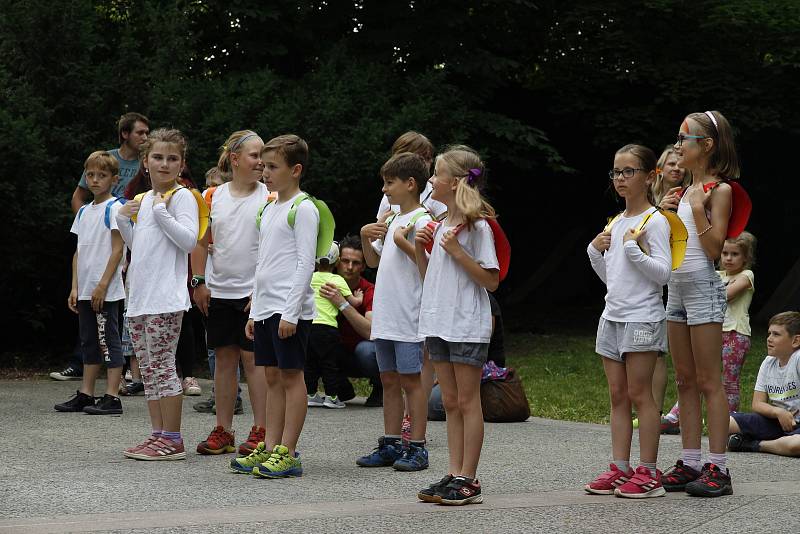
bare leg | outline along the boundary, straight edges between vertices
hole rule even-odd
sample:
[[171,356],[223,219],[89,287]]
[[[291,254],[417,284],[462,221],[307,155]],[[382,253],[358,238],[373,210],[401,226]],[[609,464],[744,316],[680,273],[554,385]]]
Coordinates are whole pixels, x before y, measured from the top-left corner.
[[655,463],[657,459],[660,434],[660,414],[652,396],[652,380],[654,368],[656,361],[662,359],[658,357],[656,352],[646,352],[642,353],[626,353],[626,366],[628,397],[635,407],[639,418],[640,463]]
[[778,455],[796,457],[800,456],[800,435],[783,436],[775,440],[764,440],[760,442],[760,451]]
[[458,390],[453,365],[448,362],[438,362],[433,362],[439,382],[442,396],[442,400],[446,414],[447,438],[448,445],[449,465],[449,474],[457,475],[461,473],[464,460],[464,421],[460,410],[458,398]]
[[227,430],[232,430],[234,405],[237,394],[237,375],[240,352],[239,346],[230,345],[216,348],[216,358],[214,376],[214,389],[216,404],[216,424]]
[[130,366],[132,378],[134,382],[142,382],[142,377],[138,362],[137,356],[131,356],[130,361]]
[[686,449],[700,449],[701,443],[701,411],[700,398],[695,367],[695,360],[692,350],[692,345],[689,328],[685,323],[667,321],[669,343],[675,369],[676,381],[678,392],[678,400],[680,407],[680,423],[682,447]]
[[163,430],[169,432],[180,432],[181,426],[181,422],[183,395],[174,395],[176,396],[163,397],[159,400],[163,423]]
[[[242,350],[240,354],[245,373],[245,377],[248,385],[248,393],[251,405],[253,411],[254,425],[264,428],[266,427],[266,383],[264,373],[259,372],[255,366],[254,353]],[[234,370],[234,383],[236,383],[235,372]],[[236,391],[236,386],[233,390]]]
[[668,372],[666,360],[666,356],[658,357],[656,360],[653,376],[653,381],[652,394],[656,407],[660,413],[663,413],[665,395],[667,383]]
[[400,384],[400,375],[396,371],[380,373],[381,382],[383,387],[383,407],[384,431],[386,435],[400,435],[404,408],[404,401]]
[[[709,436],[709,452],[718,454],[726,452],[729,421],[729,415],[727,398],[722,385],[722,365],[721,361],[722,345],[722,325],[718,323],[710,323],[690,327],[692,350],[696,367],[697,385],[705,400],[707,412],[707,421]],[[685,414],[683,404],[680,411]]]
[[631,404],[628,393],[628,381],[625,363],[616,361],[605,357],[601,357],[608,384],[611,408],[610,420],[612,443],[612,456],[614,460],[629,460],[633,430],[631,418]]
[[266,422],[267,422],[265,439],[267,447],[271,450],[277,445],[283,443],[283,435],[286,406],[286,398],[283,383],[281,379],[281,371],[276,367],[264,366],[264,370],[266,386]]
[[480,457],[484,435],[484,426],[480,394],[480,382],[482,367],[455,363],[453,368],[458,390],[458,404],[463,420],[463,461],[460,475],[470,478],[475,478]]
[[[80,391],[85,394],[94,397],[95,385],[97,379],[100,372],[100,364],[84,364],[84,372]],[[115,383],[116,384],[120,383],[118,379]]]
[[411,439],[415,441],[425,441],[427,418],[427,398],[421,380],[419,372],[414,374],[399,374],[401,388],[405,393],[411,419],[412,423],[411,434]]
[[153,430],[165,430],[164,425],[164,421],[160,404],[160,399],[156,400],[148,400],[147,403],[151,424]]
[[280,371],[285,393],[285,412],[283,436],[283,440],[282,444],[288,448],[290,456],[294,454],[304,423],[307,412],[307,405],[306,388],[303,371],[295,369],[282,369]]
[[[115,397],[119,395],[119,391],[118,387],[121,382],[122,378],[122,372],[123,366],[118,366],[120,367],[107,368],[107,383],[106,394],[110,395]],[[86,366],[84,366],[84,381],[86,374]]]

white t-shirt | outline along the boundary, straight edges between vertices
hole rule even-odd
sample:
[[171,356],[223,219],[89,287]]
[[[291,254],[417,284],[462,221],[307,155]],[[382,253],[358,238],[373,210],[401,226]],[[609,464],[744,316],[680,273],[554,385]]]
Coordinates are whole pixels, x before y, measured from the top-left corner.
[[[420,196],[420,203],[432,214],[434,218],[438,219],[443,214],[447,212],[447,206],[444,204],[431,198],[432,188],[431,182],[426,182],[425,188]],[[376,218],[380,218],[387,210],[391,209],[394,213],[398,214],[400,213],[400,209],[399,205],[390,205],[387,197],[384,195],[380,203]]]
[[288,224],[288,214],[298,193],[295,197],[283,202],[273,201],[264,210],[261,221],[257,264],[250,318],[256,320],[264,320],[277,313],[281,315],[281,319],[296,325],[299,320],[313,320],[316,314],[313,289],[310,284],[315,267],[316,246],[320,217],[316,206],[310,201],[303,201],[296,208],[294,229]]
[[418,333],[418,326],[422,288],[422,282],[416,262],[412,259],[395,244],[393,237],[395,229],[411,224],[412,219],[419,214],[424,214],[414,223],[415,231],[425,226],[431,219],[424,208],[420,207],[408,213],[395,216],[391,222],[385,240],[373,242],[373,247],[381,257],[376,278],[371,327],[371,339],[381,339],[408,342],[418,342],[424,340]]
[[[78,300],[91,300],[92,293],[104,274],[112,249],[112,243],[111,230],[118,230],[116,214],[121,205],[116,198],[112,197],[98,205],[93,202],[83,206],[75,218],[70,232],[78,236],[77,250],[78,254]],[[105,299],[108,302],[123,300],[125,295],[122,279],[122,261],[120,261],[110,281]],[[109,215],[109,224],[110,228],[106,227],[105,221],[106,207],[111,204]]]
[[793,413],[796,423],[800,423],[800,350],[793,352],[788,362],[784,367],[780,367],[779,360],[775,357],[767,356],[762,363],[757,376],[754,391],[766,392],[770,404],[787,410]]
[[655,212],[645,226],[646,234],[644,239],[649,251],[649,255],[644,254],[636,242],[632,240],[623,244],[623,236],[629,229],[638,227],[645,216],[654,210],[649,209],[639,215],[617,219],[611,230],[611,246],[602,254],[589,243],[587,250],[593,269],[607,285],[606,305],[602,315],[606,320],[620,322],[654,322],[664,320],[666,315],[662,297],[663,287],[669,280],[672,262],[669,241],[670,231],[669,224],[664,216]]
[[248,297],[252,294],[258,255],[259,235],[258,228],[255,222],[258,211],[267,201],[268,190],[263,183],[257,182],[255,190],[247,197],[235,197],[231,195],[229,183],[217,187],[213,194],[211,205],[211,223],[210,227],[213,237],[213,253],[208,256],[205,274],[207,286],[213,298],[238,299]]
[[[455,227],[445,227],[443,223],[438,225],[433,237],[434,242],[424,281],[419,324],[419,335],[425,337],[438,337],[451,342],[489,343],[492,329],[491,308],[487,290],[474,282],[467,273],[439,244],[444,232]],[[499,269],[493,234],[487,222],[479,219],[472,229],[464,228],[457,234],[457,239],[466,253],[485,269]]]
[[171,195],[167,206],[160,204],[153,207],[153,191],[148,192],[142,199],[136,222],[131,229],[130,219],[117,214],[117,223],[123,236],[131,251],[131,261],[128,269],[127,280],[129,291],[127,316],[131,317],[189,310],[191,305],[187,286],[188,272],[188,255],[196,245],[199,227],[197,202],[189,189],[180,189]]

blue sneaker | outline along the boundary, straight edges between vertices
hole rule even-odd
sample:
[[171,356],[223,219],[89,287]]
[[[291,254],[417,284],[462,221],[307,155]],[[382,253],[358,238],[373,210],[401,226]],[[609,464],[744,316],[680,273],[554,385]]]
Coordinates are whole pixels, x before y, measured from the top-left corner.
[[378,446],[368,455],[360,457],[356,460],[356,464],[363,467],[385,467],[392,466],[396,461],[402,457],[403,453],[402,445],[400,440],[393,442],[388,442],[383,436],[379,438]]
[[428,451],[423,447],[412,444],[409,444],[405,450],[401,458],[395,461],[392,466],[395,470],[402,471],[418,471],[426,469],[429,465],[428,456]]

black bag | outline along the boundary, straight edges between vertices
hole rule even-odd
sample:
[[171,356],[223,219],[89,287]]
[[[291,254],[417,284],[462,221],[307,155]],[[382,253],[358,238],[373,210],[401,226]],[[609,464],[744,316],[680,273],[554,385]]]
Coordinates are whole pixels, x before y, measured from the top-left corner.
[[515,370],[509,367],[507,378],[503,380],[493,380],[482,383],[480,392],[484,420],[488,422],[521,422],[527,420],[530,416],[530,407],[522,383]]

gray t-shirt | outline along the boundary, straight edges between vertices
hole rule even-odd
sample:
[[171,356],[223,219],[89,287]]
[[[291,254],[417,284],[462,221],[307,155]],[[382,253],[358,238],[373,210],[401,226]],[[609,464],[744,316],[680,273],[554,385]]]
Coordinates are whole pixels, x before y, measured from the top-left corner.
[[[119,174],[119,181],[111,188],[111,195],[118,198],[123,196],[128,184],[137,173],[139,169],[139,159],[127,160],[122,158],[118,149],[112,149],[107,151],[117,159],[120,167]],[[78,185],[84,189],[89,189],[86,180],[85,170],[81,177]]]
[[796,422],[800,423],[800,349],[792,354],[787,364],[783,367],[779,366],[779,361],[776,357],[767,356],[761,365],[756,380],[755,391],[761,391],[766,393],[770,404],[787,410],[793,413]]

